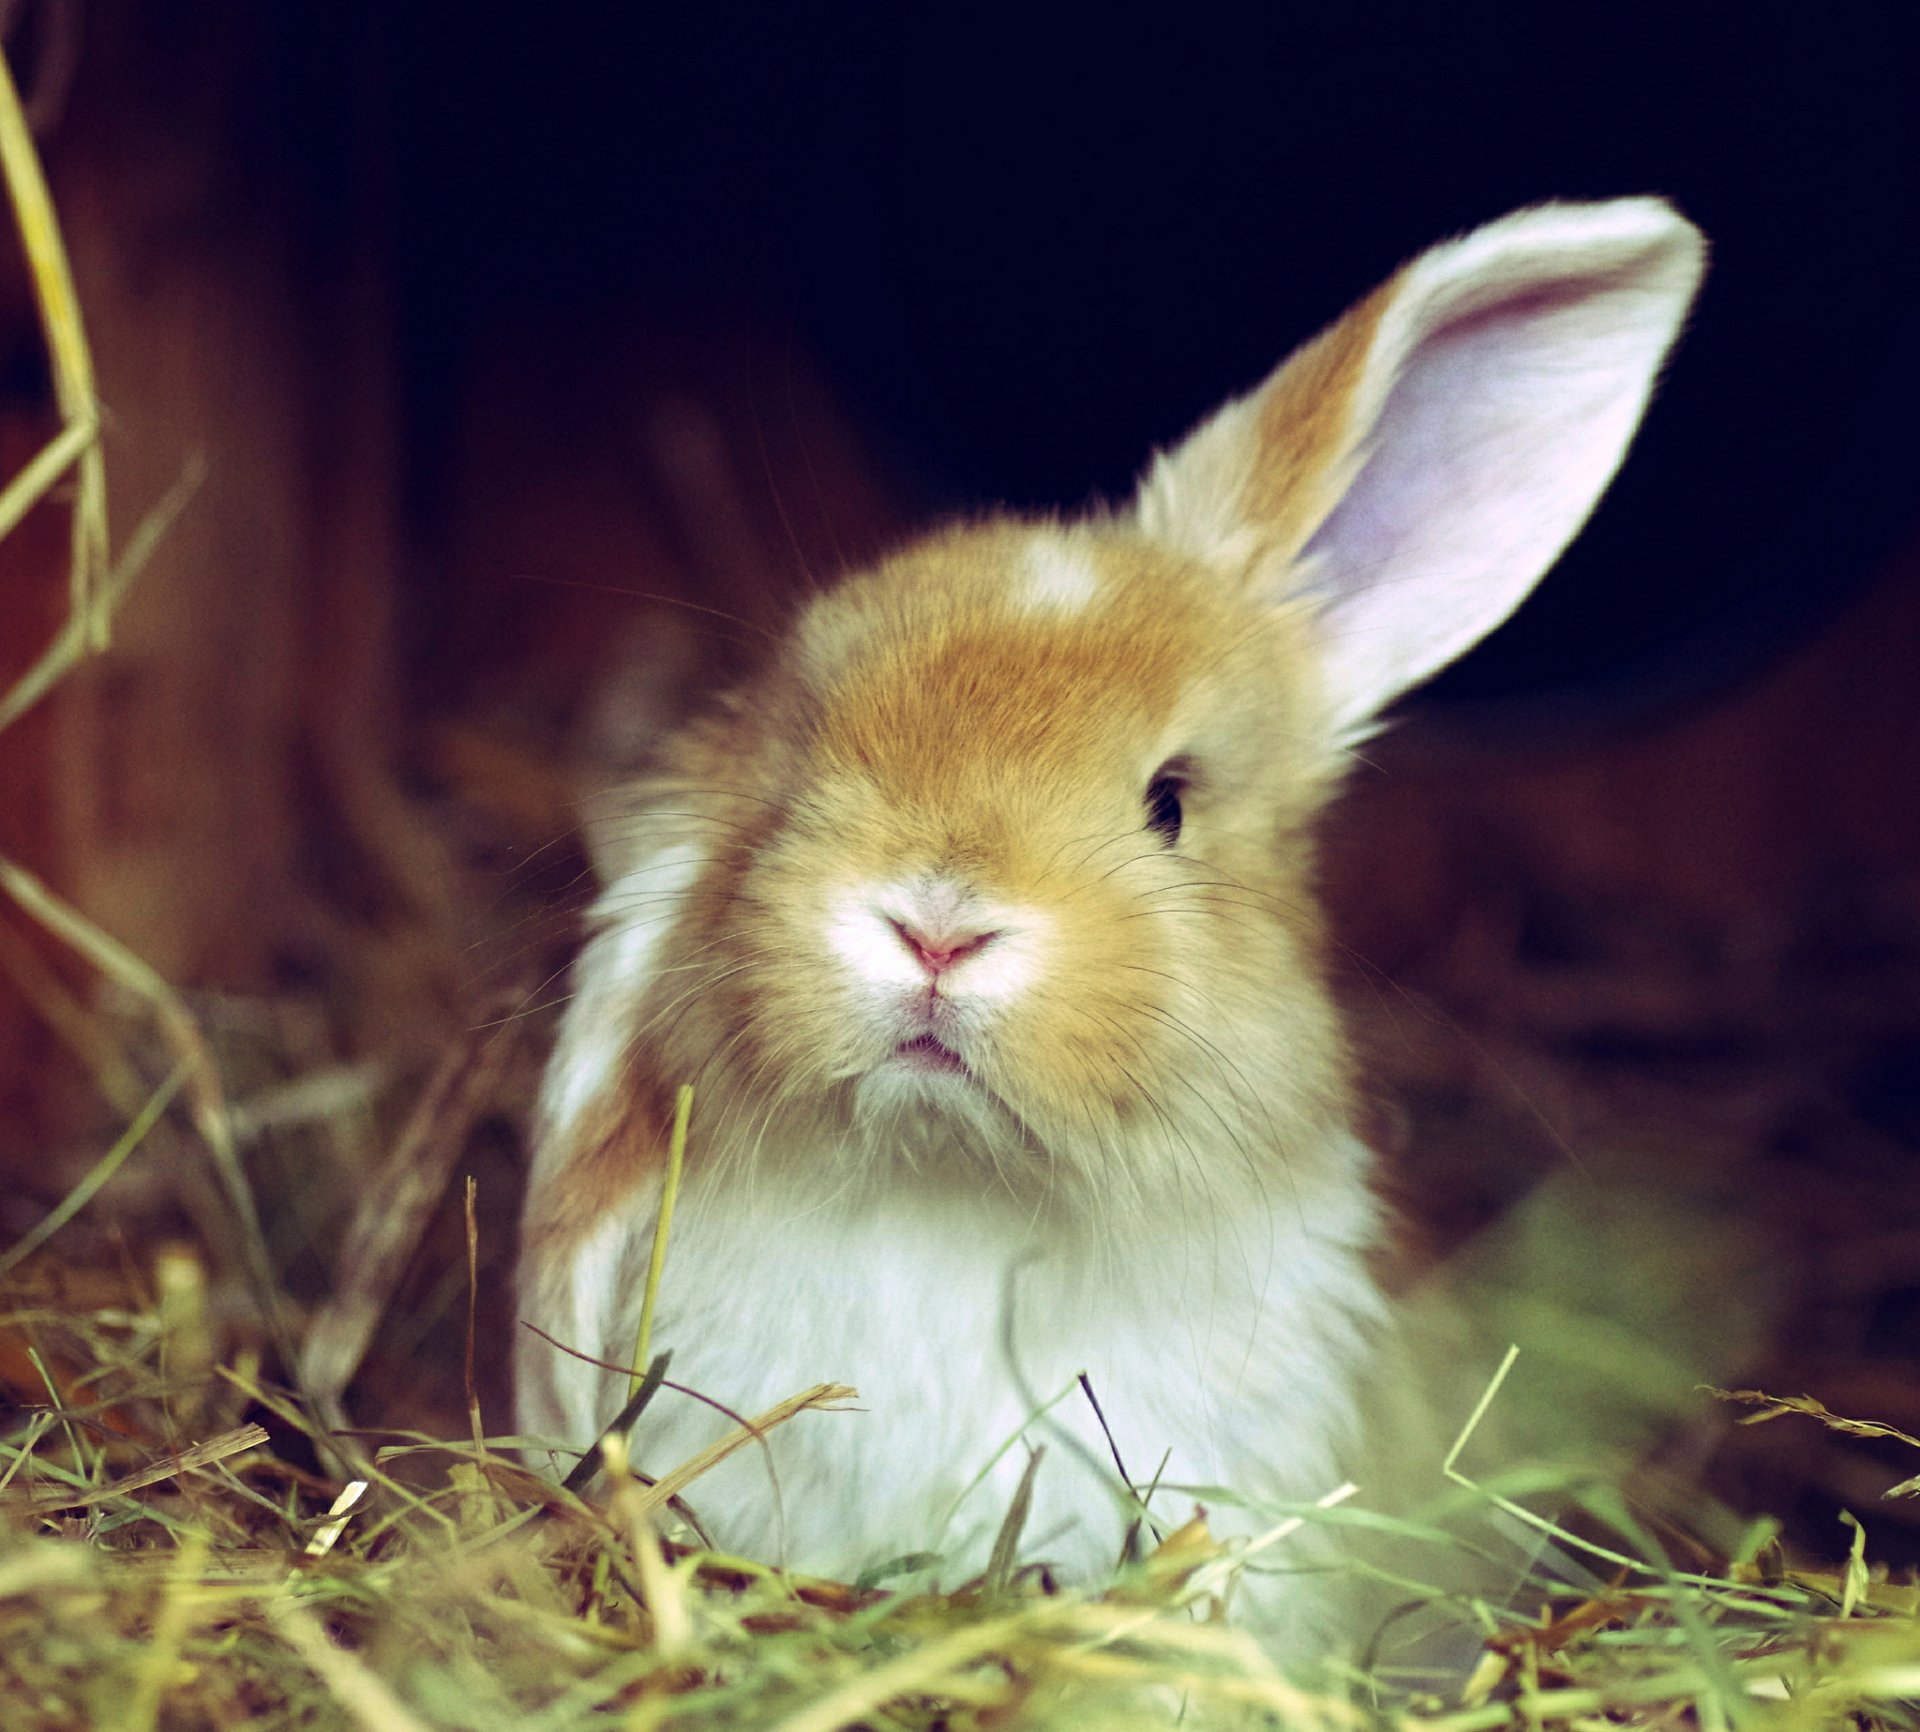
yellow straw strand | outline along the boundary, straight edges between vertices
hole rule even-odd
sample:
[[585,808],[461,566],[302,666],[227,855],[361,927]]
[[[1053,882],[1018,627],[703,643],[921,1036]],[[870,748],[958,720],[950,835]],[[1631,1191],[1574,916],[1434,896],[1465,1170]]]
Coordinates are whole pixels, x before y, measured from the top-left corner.
[[682,1170],[693,1095],[692,1086],[682,1085],[678,1090],[668,1154],[668,1162],[652,1243],[647,1277],[628,1392],[629,1401],[637,1392],[649,1358],[655,1310]]

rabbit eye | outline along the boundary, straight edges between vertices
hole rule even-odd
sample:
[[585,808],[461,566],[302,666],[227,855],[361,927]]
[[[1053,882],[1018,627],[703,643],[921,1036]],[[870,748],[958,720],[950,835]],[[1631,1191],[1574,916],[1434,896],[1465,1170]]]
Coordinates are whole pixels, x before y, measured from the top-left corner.
[[1165,845],[1171,847],[1179,838],[1183,820],[1182,797],[1189,784],[1182,762],[1173,761],[1162,766],[1148,784],[1144,798],[1148,829],[1157,834]]

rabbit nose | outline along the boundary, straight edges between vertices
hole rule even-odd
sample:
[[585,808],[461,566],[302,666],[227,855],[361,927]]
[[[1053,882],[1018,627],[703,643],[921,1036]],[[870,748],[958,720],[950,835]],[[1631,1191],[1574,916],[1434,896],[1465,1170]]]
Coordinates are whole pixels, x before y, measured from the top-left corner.
[[1001,935],[996,931],[957,931],[947,925],[928,920],[904,920],[889,916],[889,924],[903,945],[933,981],[952,966],[984,950]]

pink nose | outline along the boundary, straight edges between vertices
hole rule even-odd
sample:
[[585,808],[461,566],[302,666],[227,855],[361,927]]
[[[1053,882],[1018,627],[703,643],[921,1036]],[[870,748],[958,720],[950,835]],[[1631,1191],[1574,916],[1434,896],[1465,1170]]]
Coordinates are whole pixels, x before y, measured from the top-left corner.
[[933,980],[956,963],[982,951],[1000,935],[995,931],[957,933],[929,922],[922,926],[891,918],[889,923],[903,944]]

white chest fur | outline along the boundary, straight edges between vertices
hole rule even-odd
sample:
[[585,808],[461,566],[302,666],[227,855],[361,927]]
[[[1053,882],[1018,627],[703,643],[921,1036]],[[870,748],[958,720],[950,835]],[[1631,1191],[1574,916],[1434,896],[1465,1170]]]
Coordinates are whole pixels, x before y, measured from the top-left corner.
[[[1333,1207],[1323,1194],[1305,1211],[1282,1185],[1268,1204],[1094,1243],[999,1196],[929,1185],[807,1207],[763,1184],[750,1198],[689,1186],[675,1223],[653,1344],[673,1350],[672,1376],[749,1416],[823,1380],[855,1385],[860,1411],[807,1412],[703,1478],[687,1495],[718,1546],[841,1579],[909,1552],[938,1553],[940,1581],[953,1586],[981,1569],[1033,1446],[1046,1445],[1020,1553],[1072,1577],[1097,1579],[1113,1568],[1134,1514],[1112,1452],[1137,1484],[1158,1480],[1151,1517],[1164,1532],[1193,1515],[1196,1495],[1164,1487],[1222,1485],[1257,1498],[1313,1499],[1345,1477],[1355,1426],[1356,1379],[1383,1308],[1363,1265],[1377,1213],[1357,1176]],[[653,1211],[647,1199],[584,1245],[564,1278],[522,1296],[523,1312],[582,1350],[624,1363],[631,1355]],[[618,1409],[626,1384],[529,1339],[521,1369],[523,1429],[583,1447]],[[657,1474],[731,1428],[713,1409],[670,1390],[657,1397],[633,1442],[637,1465]],[[1256,1518],[1214,1508],[1215,1531],[1250,1527]],[[1078,1379],[1083,1372],[1106,1414],[1111,1446]]]

